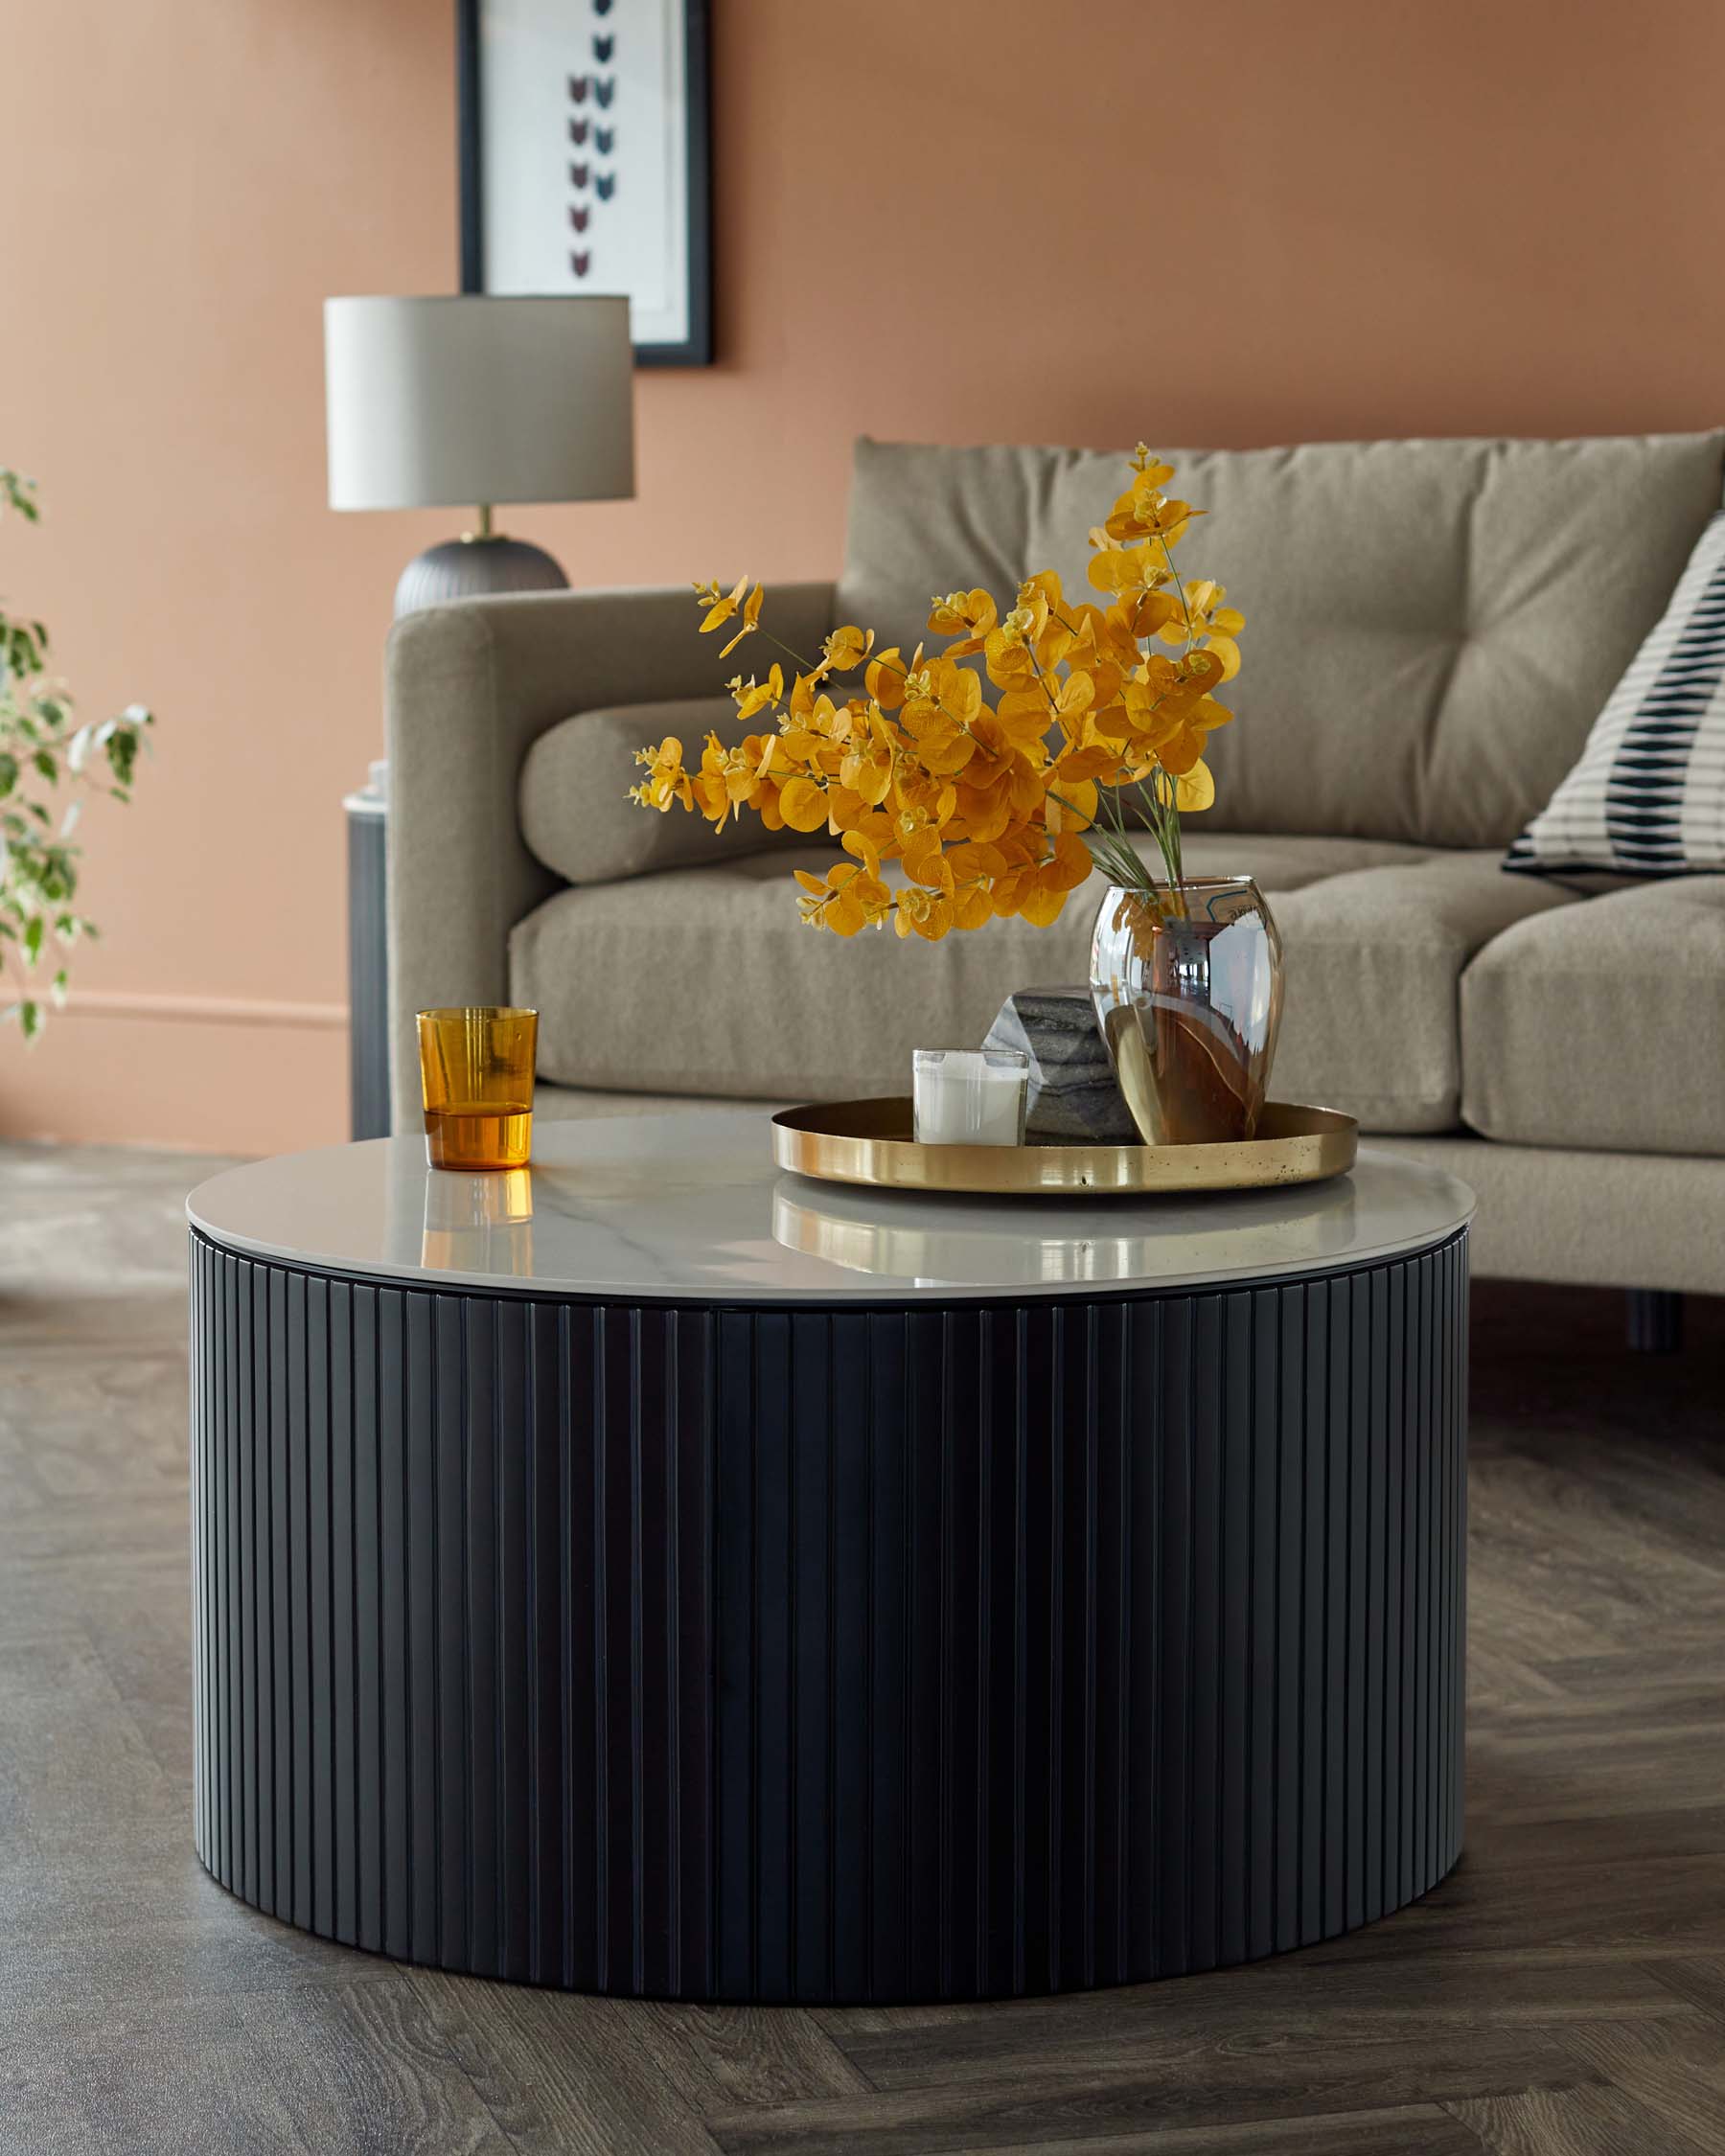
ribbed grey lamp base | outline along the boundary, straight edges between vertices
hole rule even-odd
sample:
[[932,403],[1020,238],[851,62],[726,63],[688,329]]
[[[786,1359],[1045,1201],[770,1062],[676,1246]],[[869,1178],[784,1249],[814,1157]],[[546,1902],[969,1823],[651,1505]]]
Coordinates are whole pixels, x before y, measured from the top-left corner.
[[407,564],[399,581],[394,603],[397,617],[433,606],[491,595],[568,588],[568,579],[559,563],[544,549],[526,541],[501,535],[450,540],[426,550]]

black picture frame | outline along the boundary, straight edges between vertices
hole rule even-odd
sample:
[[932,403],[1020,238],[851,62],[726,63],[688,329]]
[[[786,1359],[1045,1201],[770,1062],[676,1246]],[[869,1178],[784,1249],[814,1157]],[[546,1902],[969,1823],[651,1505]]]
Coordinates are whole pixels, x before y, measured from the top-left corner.
[[[636,366],[702,366],[713,363],[712,297],[710,33],[708,0],[677,0],[682,10],[686,103],[686,181],[687,336],[680,341],[635,343]],[[456,0],[456,47],[459,200],[460,290],[471,295],[487,292],[484,237],[481,0]]]

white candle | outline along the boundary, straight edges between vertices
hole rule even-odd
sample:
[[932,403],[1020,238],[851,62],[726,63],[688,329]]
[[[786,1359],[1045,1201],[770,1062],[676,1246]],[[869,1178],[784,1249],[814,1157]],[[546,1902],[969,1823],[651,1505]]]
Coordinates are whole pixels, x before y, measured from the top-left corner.
[[1029,1058],[1019,1051],[990,1049],[978,1051],[915,1050],[913,1058],[914,1134],[917,1143],[1012,1146],[1023,1144]]

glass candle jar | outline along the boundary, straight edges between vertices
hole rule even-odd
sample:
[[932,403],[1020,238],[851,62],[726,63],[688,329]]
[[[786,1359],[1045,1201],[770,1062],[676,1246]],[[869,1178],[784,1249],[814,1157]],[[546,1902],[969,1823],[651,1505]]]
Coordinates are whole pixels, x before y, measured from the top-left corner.
[[1029,1064],[1027,1055],[1016,1050],[991,1048],[972,1051],[919,1049],[913,1052],[914,1137],[919,1144],[1017,1146],[1024,1142]]

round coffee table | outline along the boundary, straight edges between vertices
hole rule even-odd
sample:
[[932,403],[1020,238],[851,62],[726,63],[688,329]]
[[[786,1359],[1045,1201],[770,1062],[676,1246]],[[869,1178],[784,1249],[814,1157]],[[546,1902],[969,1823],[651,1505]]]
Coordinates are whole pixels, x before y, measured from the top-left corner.
[[380,1139],[229,1170],[191,1198],[197,1850],[213,1874],[250,1904],[319,1935],[441,1967],[616,1994],[768,2001],[959,1999],[1112,1984],[1232,1963],[1348,1931],[1424,1893],[1460,1851],[1467,1191],[1448,1176],[1367,1148],[1350,1177],[1308,1187],[1187,1200],[942,1201],[810,1182],[773,1169],[765,1116],[748,1111],[541,1125],[532,1170],[472,1178],[427,1171],[420,1139]]

